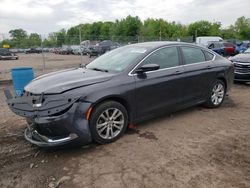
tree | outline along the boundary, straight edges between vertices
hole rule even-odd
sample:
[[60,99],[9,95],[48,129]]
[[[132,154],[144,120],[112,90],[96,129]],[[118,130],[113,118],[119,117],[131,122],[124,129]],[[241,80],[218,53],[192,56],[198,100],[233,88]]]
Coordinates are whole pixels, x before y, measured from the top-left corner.
[[63,46],[61,45],[65,44],[66,40],[66,30],[65,29],[61,29],[61,30],[55,33],[56,37],[56,45],[59,46]]
[[217,22],[212,23],[208,21],[202,20],[203,21],[198,21],[190,24],[188,27],[188,31],[189,35],[195,35],[197,31],[197,36],[207,36],[220,35],[220,31],[221,23]]
[[28,40],[27,42],[27,38],[28,36],[26,31],[22,29],[13,29],[15,30],[10,30],[9,33],[10,34],[12,38],[13,46],[22,48],[26,47]]
[[158,38],[160,34],[161,27],[160,26],[160,21],[156,19],[147,18],[149,19],[145,20],[143,25],[141,29],[141,34],[142,36],[151,37],[156,37]]
[[71,27],[70,30],[69,28],[67,32],[66,43],[69,44],[78,44],[80,43],[79,34],[79,30],[80,26],[78,25],[79,26]]
[[41,46],[41,36],[40,38],[39,34],[35,33],[31,33],[29,36],[29,45],[32,47],[36,47]]
[[237,37],[235,29],[236,28],[232,25],[227,28],[221,30],[221,37],[224,39],[236,39]]
[[249,41],[250,37],[250,18],[246,19],[243,15],[243,17],[238,18],[235,23],[235,30],[237,34],[239,39],[243,39],[241,40],[248,39]]
[[13,40],[20,40],[26,38],[28,37],[26,36],[28,36],[26,31],[22,29],[13,29],[15,30],[10,30],[9,32]]
[[133,17],[129,15],[129,16],[126,17],[126,18],[121,21],[121,25],[124,33],[123,32],[124,36],[138,36],[140,32],[140,30],[142,23],[139,18],[138,16],[134,17]]
[[100,30],[100,38],[104,40],[105,39],[110,39],[112,31],[112,28],[114,24],[113,22],[104,22],[101,27]]

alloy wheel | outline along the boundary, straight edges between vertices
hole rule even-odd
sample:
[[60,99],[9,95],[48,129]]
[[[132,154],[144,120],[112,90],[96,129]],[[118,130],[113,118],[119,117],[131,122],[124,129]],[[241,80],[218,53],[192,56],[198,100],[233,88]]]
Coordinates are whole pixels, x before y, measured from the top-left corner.
[[119,109],[115,108],[109,108],[104,111],[101,114],[98,118],[96,124],[96,129],[99,136],[104,139],[112,139],[116,137],[123,129],[125,121],[124,120],[124,114]]
[[223,100],[225,91],[224,86],[220,83],[216,83],[218,84],[215,84],[212,90],[211,100],[214,105],[216,106],[220,105],[220,104]]

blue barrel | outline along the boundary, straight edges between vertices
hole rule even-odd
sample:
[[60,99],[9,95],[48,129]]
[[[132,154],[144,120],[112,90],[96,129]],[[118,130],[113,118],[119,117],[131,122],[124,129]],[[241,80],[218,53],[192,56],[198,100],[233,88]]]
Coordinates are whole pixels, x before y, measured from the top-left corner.
[[22,96],[24,88],[30,81],[34,79],[34,73],[32,67],[19,67],[17,68],[13,68],[11,71],[12,79],[15,92],[16,96]]

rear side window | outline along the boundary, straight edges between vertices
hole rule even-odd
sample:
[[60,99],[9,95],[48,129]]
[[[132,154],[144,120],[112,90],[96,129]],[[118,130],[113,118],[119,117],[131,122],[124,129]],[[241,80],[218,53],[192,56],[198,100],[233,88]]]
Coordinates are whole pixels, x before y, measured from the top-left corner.
[[213,60],[214,56],[212,53],[205,51],[204,52],[206,57],[206,61],[209,61]]
[[185,64],[190,64],[202,62],[206,61],[205,56],[201,49],[190,47],[181,47]]
[[152,54],[146,59],[145,59],[143,64],[158,64],[160,67],[160,69],[174,67],[179,65],[179,62],[178,51],[176,47],[168,47],[158,50]]

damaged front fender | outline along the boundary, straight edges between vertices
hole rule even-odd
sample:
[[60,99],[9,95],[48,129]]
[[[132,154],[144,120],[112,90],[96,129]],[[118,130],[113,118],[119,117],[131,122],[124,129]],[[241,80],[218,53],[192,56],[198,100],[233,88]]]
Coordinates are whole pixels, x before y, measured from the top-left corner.
[[13,98],[8,90],[5,90],[5,95],[7,99],[7,103],[10,109],[16,114],[20,116],[31,118],[34,117],[40,117],[55,116],[62,113],[62,112],[66,112],[76,101],[80,100],[82,96],[78,95],[67,94],[47,95],[43,94],[39,95],[24,95],[20,97]]

